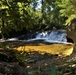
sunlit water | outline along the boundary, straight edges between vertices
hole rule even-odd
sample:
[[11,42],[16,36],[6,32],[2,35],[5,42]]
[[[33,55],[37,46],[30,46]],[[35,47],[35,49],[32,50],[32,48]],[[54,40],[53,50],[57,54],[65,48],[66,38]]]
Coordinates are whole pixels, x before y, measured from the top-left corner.
[[[31,42],[32,40],[32,42],[37,40],[41,41],[39,40],[43,40],[44,42],[53,43],[58,43],[71,44],[71,42],[67,42],[67,37],[66,39],[67,34],[66,34],[65,30],[52,30],[54,31],[49,31],[39,32],[36,34],[34,38],[30,37],[29,36],[27,40],[23,39],[25,40],[20,40],[16,37],[17,38],[10,38],[6,40],[1,40],[1,42],[10,41],[18,41],[27,42]],[[30,40],[30,38],[31,38],[31,39]]]
[[61,43],[70,44],[72,43],[68,42],[67,41],[66,35],[67,35],[65,31],[63,30],[55,30],[51,32],[46,32],[48,31],[44,32],[38,33],[35,38],[28,39],[27,41],[31,42],[30,41],[40,40],[44,40],[45,42],[54,43]]

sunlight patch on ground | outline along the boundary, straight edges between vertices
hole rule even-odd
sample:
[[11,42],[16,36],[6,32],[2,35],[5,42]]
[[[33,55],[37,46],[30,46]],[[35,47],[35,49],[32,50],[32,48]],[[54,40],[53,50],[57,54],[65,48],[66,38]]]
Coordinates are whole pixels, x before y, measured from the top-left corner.
[[73,50],[74,44],[53,44],[49,45],[43,44],[45,45],[26,45],[14,48],[15,49],[19,51],[26,51],[27,52],[36,51],[42,54],[47,53],[53,54],[57,54],[61,56],[64,56],[62,55],[67,56],[71,54],[72,54]]

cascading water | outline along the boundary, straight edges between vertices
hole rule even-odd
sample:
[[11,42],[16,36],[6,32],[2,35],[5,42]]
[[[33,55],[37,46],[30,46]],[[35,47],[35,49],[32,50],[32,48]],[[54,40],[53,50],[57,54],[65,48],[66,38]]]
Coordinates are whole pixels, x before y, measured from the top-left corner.
[[[36,36],[34,36],[34,38],[30,37],[30,38],[28,38],[28,40],[20,40],[18,38],[11,38],[4,41],[23,41],[23,42],[31,42],[31,41],[36,41],[36,40],[39,40],[40,41],[40,40],[43,40],[44,42],[48,42],[48,43],[65,43],[65,44],[68,44],[68,43],[70,44],[70,42],[67,42],[66,34],[67,35],[66,32],[64,30],[54,30],[49,32],[49,31],[45,31],[45,32],[37,33]],[[4,42],[2,41],[2,42]],[[31,38],[31,39],[30,38]]]
[[46,31],[46,32],[37,33],[36,37],[28,40],[29,41],[40,40],[44,40],[45,42],[54,43],[68,43],[67,40],[66,35],[67,35],[65,31],[63,30],[55,30],[51,32]]
[[41,33],[40,33],[36,35],[36,39],[47,39],[48,37],[48,32],[43,32]]
[[66,33],[62,31],[52,31],[49,35],[47,39],[44,41],[51,42],[57,42],[58,43],[67,42]]

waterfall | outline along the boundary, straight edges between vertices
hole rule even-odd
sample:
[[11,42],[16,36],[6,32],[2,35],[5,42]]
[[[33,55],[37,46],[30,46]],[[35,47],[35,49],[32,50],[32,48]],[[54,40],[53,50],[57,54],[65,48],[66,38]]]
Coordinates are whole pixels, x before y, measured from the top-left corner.
[[43,33],[39,33],[36,35],[36,39],[47,39],[48,37],[48,32],[41,32]]
[[64,31],[60,31],[54,30],[56,31],[52,31],[49,35],[48,38],[44,41],[49,42],[63,43],[66,43],[67,42],[66,33]]
[[65,32],[57,31],[52,31],[49,36],[48,39],[48,40],[55,41],[67,42],[66,37],[66,33]]
[[63,30],[55,30],[48,32],[49,31],[41,32],[42,33],[37,33],[36,37],[28,40],[26,41],[33,41],[38,40],[42,40],[46,42],[53,43],[68,43],[67,40],[66,35],[67,35],[65,31]]
[[[20,40],[17,38],[10,38],[4,41],[18,41],[29,42],[33,41],[32,42],[37,40],[41,41],[42,39],[44,42],[53,43],[62,43],[69,44],[67,43],[72,44],[69,42],[67,42],[67,37],[66,39],[67,34],[66,34],[65,30],[55,30],[51,31],[47,31],[41,32],[37,32],[36,35],[32,36],[33,37],[28,37],[28,39],[27,40],[23,39],[25,40]],[[1,42],[3,42],[2,40]]]

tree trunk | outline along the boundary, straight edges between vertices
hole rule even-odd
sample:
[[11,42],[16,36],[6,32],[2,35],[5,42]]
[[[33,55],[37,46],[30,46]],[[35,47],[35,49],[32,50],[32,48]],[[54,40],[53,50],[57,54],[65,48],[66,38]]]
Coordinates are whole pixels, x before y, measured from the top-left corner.
[[1,31],[2,39],[4,39],[4,34],[3,36],[4,30],[3,32],[4,24],[4,19],[2,17],[2,22]]
[[72,20],[71,23],[68,28],[70,30],[67,30],[67,37],[71,38],[73,40],[74,44],[74,48],[73,52],[67,59],[67,61],[72,61],[70,62],[75,61],[76,63],[76,18]]
[[42,0],[41,4],[42,4],[42,11],[41,11],[43,15],[44,10],[44,6],[43,5],[44,5],[44,1]]

